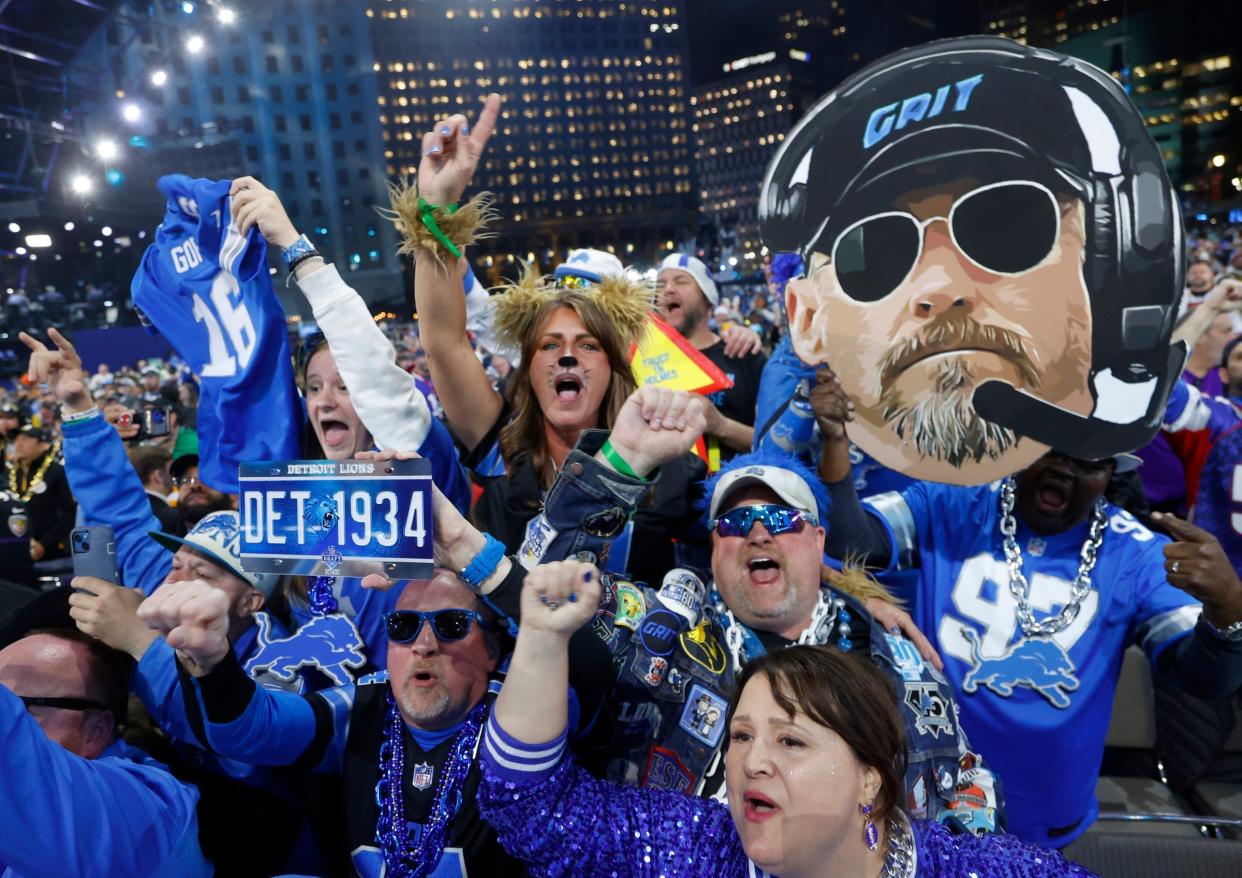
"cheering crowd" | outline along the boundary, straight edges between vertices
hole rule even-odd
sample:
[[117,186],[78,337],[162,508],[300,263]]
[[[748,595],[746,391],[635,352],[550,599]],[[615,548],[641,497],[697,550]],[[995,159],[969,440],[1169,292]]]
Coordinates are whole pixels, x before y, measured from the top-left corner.
[[[0,875],[717,876],[1086,876],[1073,847],[1099,812],[1095,793],[1123,652],[1137,643],[1165,686],[1220,704],[1242,687],[1242,536],[1234,525],[1242,415],[1242,233],[1215,227],[1186,235],[1187,287],[1175,336],[1192,353],[1169,394],[1159,437],[1137,453],[1083,459],[1053,448],[1012,476],[975,488],[911,479],[851,444],[864,419],[831,364],[802,362],[790,334],[752,330],[726,307],[706,265],[689,252],[667,255],[652,289],[605,252],[578,250],[546,278],[530,272],[489,295],[469,273],[469,246],[496,216],[485,192],[466,197],[502,109],[492,94],[476,118],[447,114],[425,133],[417,181],[394,188],[389,213],[414,264],[417,326],[385,326],[288,218],[278,195],[252,176],[220,182],[163,177],[169,210],[134,282],[134,301],[177,349],[167,361],[87,375],[66,334],[27,335],[29,377],[3,400],[8,504],[0,665]],[[237,464],[244,460],[384,461],[417,457],[431,463],[436,573],[428,580],[258,574],[241,563]],[[655,314],[729,382],[706,396],[637,382],[630,355]],[[265,267],[272,249],[310,306],[319,331],[292,346]],[[65,572],[77,525],[111,527],[116,580]],[[802,302],[821,265],[781,253],[771,263],[772,301]],[[914,276],[943,256],[929,244],[912,259]],[[943,307],[931,292],[907,303],[916,314]],[[67,586],[37,590],[38,578],[54,574]]]

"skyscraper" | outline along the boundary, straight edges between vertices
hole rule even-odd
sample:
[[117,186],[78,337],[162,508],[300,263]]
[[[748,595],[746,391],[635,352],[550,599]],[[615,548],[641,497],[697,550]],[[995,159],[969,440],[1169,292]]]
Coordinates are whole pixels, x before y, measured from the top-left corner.
[[[94,93],[94,109],[84,124],[90,140],[109,136],[121,149],[111,168],[125,176],[124,184],[105,191],[99,201],[148,203],[157,174],[176,172],[218,177],[253,174],[279,194],[293,221],[368,299],[385,301],[401,294],[392,227],[375,214],[374,206],[387,204],[380,127],[373,110],[378,98],[368,22],[362,5],[331,0],[276,0],[225,7],[219,4],[126,1],[80,57],[74,73],[74,90],[84,100]],[[197,152],[207,160],[192,161]]]
[[696,160],[701,212],[711,228],[714,241],[704,242],[707,256],[733,260],[731,267],[753,268],[761,262],[758,223],[758,198],[763,174],[778,144],[819,94],[819,90],[808,72],[809,54],[799,49],[782,49],[736,59],[724,64],[724,76],[696,89],[691,101],[694,114],[693,132],[696,140]]
[[649,262],[688,233],[696,219],[688,104],[686,32],[682,0],[601,0],[587,4],[560,0],[478,0],[466,3],[441,0],[370,0],[365,13],[370,19],[380,91],[374,114],[382,128],[385,166],[391,178],[413,174],[421,157],[421,137],[440,117],[463,109],[473,118],[486,94],[495,90],[504,98],[504,113],[473,187],[493,192],[502,217],[495,228],[500,238],[479,248],[500,264],[531,258],[545,271],[573,246],[613,247],[624,262]]

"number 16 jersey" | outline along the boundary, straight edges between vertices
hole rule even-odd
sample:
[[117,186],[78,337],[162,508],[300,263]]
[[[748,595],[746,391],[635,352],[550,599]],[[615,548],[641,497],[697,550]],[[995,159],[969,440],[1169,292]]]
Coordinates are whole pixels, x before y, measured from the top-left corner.
[[157,185],[167,198],[167,212],[131,284],[134,303],[172,344],[199,377],[201,386],[198,420],[201,477],[208,485],[227,493],[237,493],[237,464],[243,460],[285,460],[298,458],[303,415],[294,380],[284,312],[272,289],[266,262],[266,245],[256,227],[241,236],[233,219],[229,194],[231,181],[212,181],[180,175],[162,176]]

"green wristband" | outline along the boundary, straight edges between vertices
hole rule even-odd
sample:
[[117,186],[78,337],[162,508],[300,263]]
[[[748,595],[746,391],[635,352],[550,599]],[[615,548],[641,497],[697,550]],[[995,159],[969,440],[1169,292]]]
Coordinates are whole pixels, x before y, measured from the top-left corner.
[[455,213],[458,205],[437,206],[427,202],[424,198],[420,197],[418,202],[421,220],[424,225],[445,247],[454,258],[460,258],[462,254],[460,249],[451,241],[438,225],[434,216],[435,211],[444,209],[451,215]]
[[618,473],[642,481],[646,481],[646,479],[637,473],[612,445],[610,439],[604,442],[600,450],[601,452]]

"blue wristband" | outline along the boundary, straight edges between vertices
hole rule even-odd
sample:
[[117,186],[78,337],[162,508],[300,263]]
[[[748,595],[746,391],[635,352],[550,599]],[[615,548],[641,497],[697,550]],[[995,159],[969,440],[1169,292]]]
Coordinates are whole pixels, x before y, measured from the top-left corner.
[[505,555],[505,545],[488,533],[483,533],[486,543],[484,547],[464,570],[458,573],[458,577],[467,587],[476,592],[480,589],[483,583],[496,569]]
[[306,236],[302,235],[292,244],[288,247],[282,250],[282,259],[287,268],[291,269],[294,262],[301,257],[304,257],[316,254],[317,252],[314,246]]

